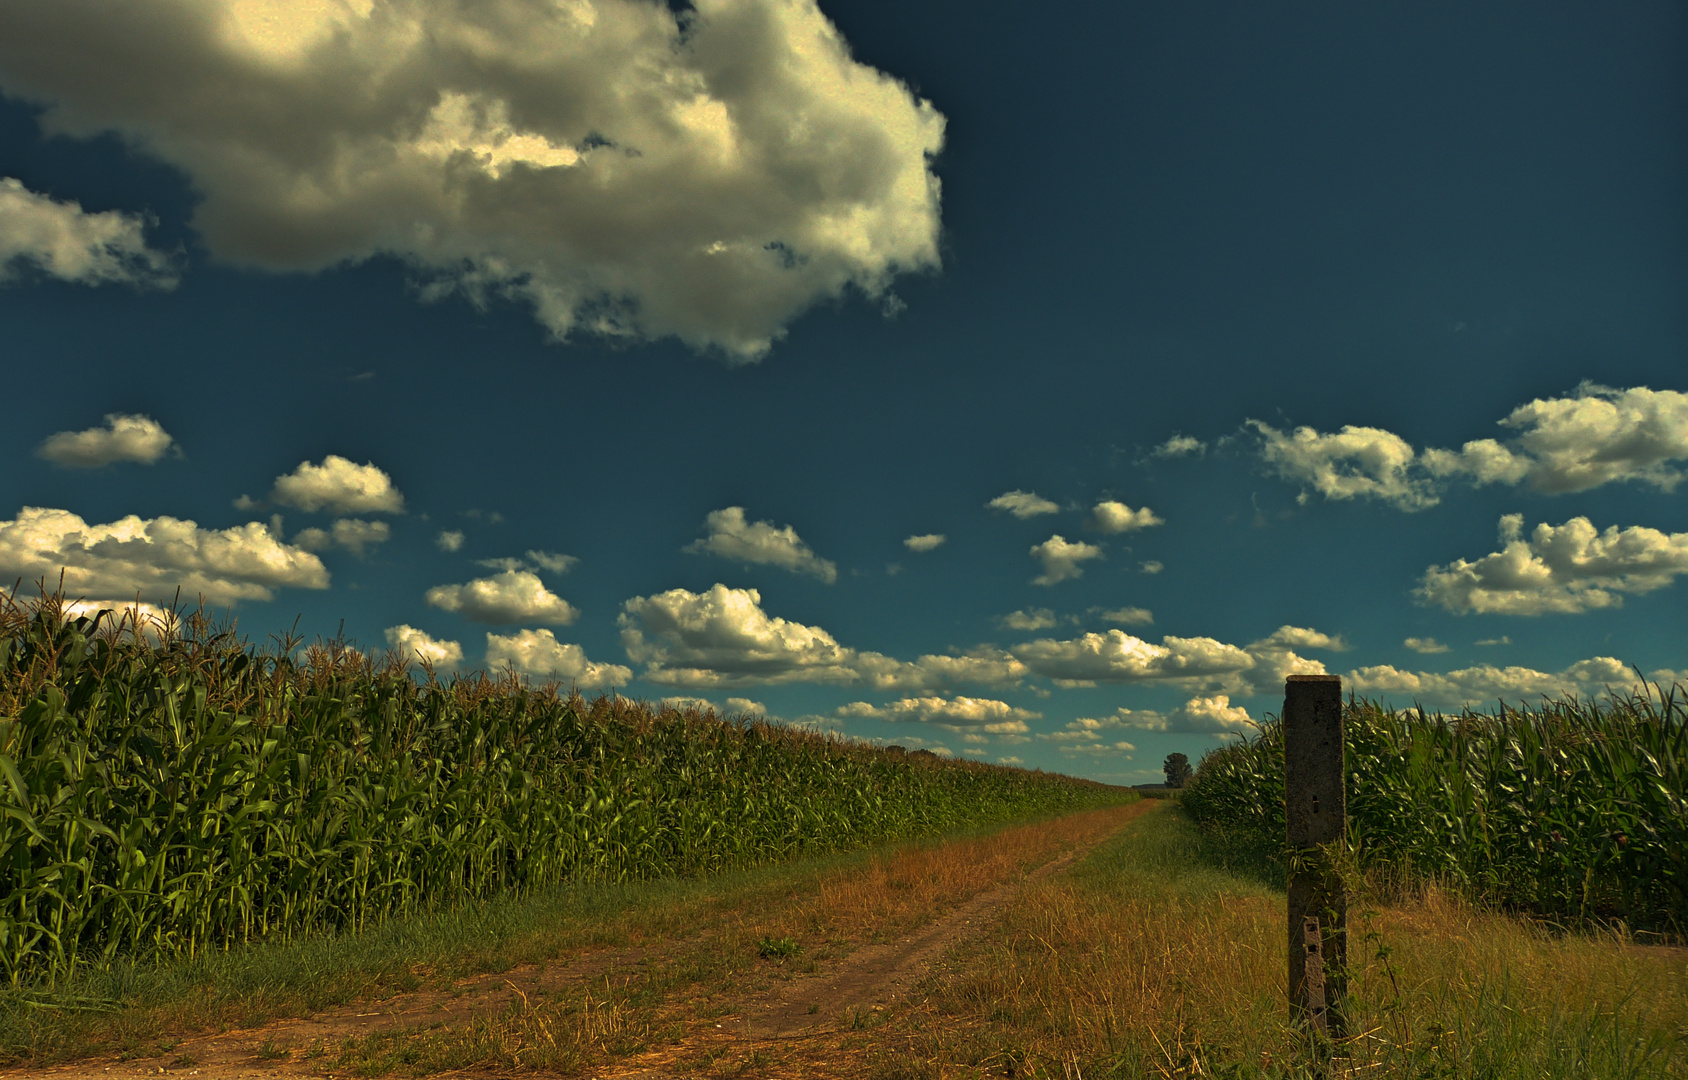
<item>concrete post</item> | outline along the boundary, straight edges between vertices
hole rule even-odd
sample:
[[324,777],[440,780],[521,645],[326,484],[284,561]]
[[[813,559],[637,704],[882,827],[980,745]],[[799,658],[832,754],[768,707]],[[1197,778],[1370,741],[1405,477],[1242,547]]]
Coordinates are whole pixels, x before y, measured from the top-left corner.
[[[1325,861],[1315,858],[1311,849],[1343,841],[1347,832],[1341,678],[1328,675],[1290,675],[1286,681],[1283,720],[1287,846],[1293,859],[1288,883],[1289,993],[1292,1016],[1318,1028],[1322,1013],[1333,1036],[1345,1033],[1346,898],[1342,882]],[[1307,929],[1313,925],[1322,938],[1323,949],[1308,949]],[[1309,977],[1309,964],[1323,969],[1322,987]]]

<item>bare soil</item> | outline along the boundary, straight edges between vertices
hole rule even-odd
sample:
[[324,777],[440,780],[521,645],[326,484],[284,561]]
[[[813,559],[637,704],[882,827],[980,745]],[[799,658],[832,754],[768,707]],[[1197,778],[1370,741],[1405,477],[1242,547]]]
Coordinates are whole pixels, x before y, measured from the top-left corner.
[[[858,921],[854,939],[819,954],[801,969],[779,966],[768,979],[745,980],[712,997],[707,1012],[679,1017],[681,1035],[648,1052],[608,1063],[590,1074],[608,1080],[664,1080],[700,1074],[684,1063],[748,1050],[756,1046],[835,1035],[860,1028],[878,1012],[890,1008],[922,980],[941,970],[955,947],[988,932],[997,911],[1028,884],[1064,871],[1103,839],[1157,804],[1147,799],[1115,813],[1106,833],[1091,832],[1028,873],[1018,874],[945,904],[916,929],[898,931],[892,919]],[[350,1076],[333,1065],[341,1046],[372,1034],[459,1030],[478,1018],[508,1012],[512,1006],[605,982],[620,984],[661,969],[686,951],[707,948],[720,927],[701,927],[695,936],[635,948],[594,950],[562,962],[477,976],[440,989],[426,989],[248,1029],[182,1037],[161,1054],[140,1058],[104,1057],[49,1067],[23,1066],[0,1069],[0,1078],[29,1077],[44,1080],[109,1080],[146,1075],[231,1080]],[[498,1068],[474,1068],[473,1076],[503,1075]]]

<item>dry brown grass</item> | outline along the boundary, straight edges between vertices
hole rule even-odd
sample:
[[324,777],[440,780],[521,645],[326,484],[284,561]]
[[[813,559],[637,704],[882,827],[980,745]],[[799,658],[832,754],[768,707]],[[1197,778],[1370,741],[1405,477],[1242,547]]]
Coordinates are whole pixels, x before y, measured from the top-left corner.
[[[1322,1053],[1288,1025],[1284,1001],[1286,929],[1282,894],[1167,857],[1182,823],[1169,812],[1100,851],[1082,871],[1029,887],[1004,913],[1001,932],[978,944],[958,977],[932,982],[926,1000],[896,1022],[906,1047],[885,1059],[883,1075],[1087,1077],[1310,1076]],[[1326,1075],[1381,1077],[1679,1077],[1688,1075],[1688,957],[1668,951],[1631,948],[1613,937],[1567,936],[1427,892],[1406,905],[1360,914],[1353,927],[1358,1040],[1327,1066]],[[887,1036],[881,1054],[897,1043]]]

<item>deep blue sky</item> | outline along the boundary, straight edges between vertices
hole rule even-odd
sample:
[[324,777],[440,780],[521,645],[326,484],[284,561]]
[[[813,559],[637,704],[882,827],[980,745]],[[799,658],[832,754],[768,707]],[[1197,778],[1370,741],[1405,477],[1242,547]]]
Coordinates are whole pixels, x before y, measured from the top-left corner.
[[[1059,12],[917,0],[896,5],[822,2],[856,59],[901,80],[942,115],[940,265],[895,277],[896,314],[854,286],[816,302],[754,363],[667,337],[610,341],[580,330],[557,344],[523,299],[424,301],[418,259],[383,253],[307,272],[268,268],[195,226],[210,167],[115,106],[67,54],[89,29],[66,16],[0,15],[0,174],[55,205],[147,216],[146,243],[176,259],[174,289],[67,280],[24,251],[0,297],[0,361],[12,420],[0,434],[0,520],[28,506],[69,510],[91,525],[167,514],[218,531],[284,513],[282,543],[337,516],[276,505],[236,510],[237,495],[264,501],[277,477],[331,454],[380,468],[404,497],[405,513],[347,512],[390,524],[391,538],[364,551],[320,550],[333,584],[235,605],[241,629],[259,639],[288,626],[385,648],[387,628],[404,624],[462,646],[464,669],[483,663],[487,637],[540,626],[534,620],[477,621],[424,600],[426,590],[494,574],[474,560],[556,551],[580,560],[567,573],[534,570],[580,614],[548,628],[594,661],[632,668],[621,694],[750,699],[782,719],[1116,780],[1149,780],[1166,752],[1216,746],[1214,710],[1276,711],[1270,658],[1188,677],[1110,669],[1089,688],[1054,684],[1048,657],[1111,625],[1094,609],[1149,608],[1154,620],[1120,629],[1157,647],[1167,635],[1247,647],[1286,625],[1342,639],[1293,651],[1400,703],[1455,704],[1599,687],[1572,666],[1598,656],[1668,673],[1688,670],[1688,511],[1676,475],[1688,456],[1688,19],[1681,4],[1114,4]],[[1030,665],[1014,677],[893,687],[774,665],[771,680],[660,685],[624,648],[616,618],[634,598],[716,585],[760,590],[762,611],[902,661],[990,644]],[[1277,459],[1247,419],[1329,435],[1347,424],[1392,433],[1417,450],[1523,435],[1496,423],[1534,400],[1613,404],[1630,429],[1567,429],[1586,460],[1617,461],[1610,481],[1558,494],[1550,467],[1485,486],[1413,473],[1440,501],[1414,510],[1383,492],[1340,499]],[[1496,522],[1514,512],[1530,530],[1586,516],[1595,528],[1642,529],[1603,571],[1578,562],[1487,608],[1414,597],[1428,570],[1500,552]],[[736,505],[837,564],[837,580],[681,549],[704,535],[706,515]],[[181,454],[81,468],[40,456],[46,438],[99,425],[106,413],[151,417]],[[1078,577],[1040,586],[1030,548],[1056,533],[1103,548]],[[1149,508],[1165,523],[1113,536],[1085,525],[1099,500]],[[944,710],[957,696],[1026,711],[1004,731]],[[1062,509],[1022,520],[985,504],[1009,491],[1034,492]],[[42,108],[69,101],[91,115],[75,136],[42,134]],[[33,577],[36,564],[0,542],[0,578]],[[1065,622],[1019,631],[998,620],[1040,608]],[[1178,433],[1206,443],[1203,454],[1150,456]],[[926,553],[904,549],[905,536],[946,535]],[[178,0],[172,8],[209,17],[214,0]],[[24,48],[68,50],[63,64],[23,56]],[[461,550],[440,550],[441,530],[463,531]],[[1405,639],[1436,639],[1447,652],[1415,652]],[[675,200],[727,198],[674,185]]]

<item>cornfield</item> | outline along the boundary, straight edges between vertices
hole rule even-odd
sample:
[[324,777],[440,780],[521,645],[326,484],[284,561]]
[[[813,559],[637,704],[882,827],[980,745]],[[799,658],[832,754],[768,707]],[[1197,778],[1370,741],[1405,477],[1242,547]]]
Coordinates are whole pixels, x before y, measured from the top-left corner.
[[[1679,688],[1609,696],[1604,702],[1545,700],[1535,708],[1500,706],[1493,712],[1464,711],[1455,717],[1389,709],[1352,697],[1345,707],[1349,845],[1361,869],[1401,880],[1437,879],[1482,902],[1572,922],[1623,920],[1631,927],[1679,932],[1688,927],[1688,706]],[[1239,832],[1277,853],[1284,845],[1282,724],[1270,717],[1257,737],[1207,753],[1181,800],[1188,813],[1208,830]]]
[[591,700],[479,674],[441,682],[333,643],[298,650],[294,641],[261,652],[195,617],[178,632],[137,633],[132,623],[68,617],[50,596],[37,605],[0,604],[0,965],[13,985],[62,976],[80,963],[192,954],[255,939],[327,930],[352,931],[396,914],[575,880],[694,874],[1120,800],[1119,790],[1062,777],[883,749],[764,723],[724,722],[707,712],[660,709],[622,699]]

